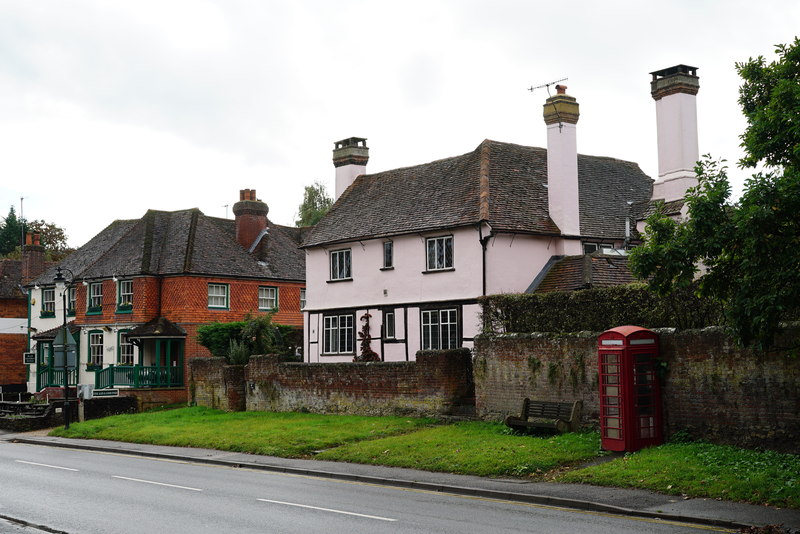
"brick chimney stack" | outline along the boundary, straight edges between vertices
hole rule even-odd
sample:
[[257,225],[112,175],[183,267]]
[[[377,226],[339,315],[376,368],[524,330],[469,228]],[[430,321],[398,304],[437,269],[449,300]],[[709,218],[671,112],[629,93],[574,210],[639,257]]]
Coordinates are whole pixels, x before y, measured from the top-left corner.
[[245,189],[240,191],[240,200],[233,207],[233,212],[235,216],[236,236],[237,241],[245,250],[250,250],[262,236],[262,232],[267,229],[267,216],[269,209],[267,204],[257,199],[255,189]]
[[38,277],[44,272],[45,266],[45,249],[40,243],[40,234],[26,233],[26,243],[23,247],[22,252],[23,259],[22,266],[22,273],[23,283],[26,284]]
[[658,158],[658,177],[653,187],[653,199],[662,199],[666,201],[682,199],[687,189],[697,184],[694,168],[699,158],[696,98],[699,88],[699,79],[696,74],[697,68],[685,65],[678,65],[670,68],[652,72],[651,95],[656,102]]
[[566,86],[556,85],[556,94],[547,99],[543,107],[543,116],[547,129],[547,153],[548,199],[549,215],[564,235],[580,236],[580,222],[576,127],[579,117],[579,105],[575,98],[566,94]]
[[340,141],[335,142],[335,147],[333,151],[333,163],[336,168],[335,189],[335,196],[334,200],[338,199],[345,190],[353,183],[357,176],[366,173],[366,168],[369,158],[369,150],[366,144],[366,138],[351,137]]

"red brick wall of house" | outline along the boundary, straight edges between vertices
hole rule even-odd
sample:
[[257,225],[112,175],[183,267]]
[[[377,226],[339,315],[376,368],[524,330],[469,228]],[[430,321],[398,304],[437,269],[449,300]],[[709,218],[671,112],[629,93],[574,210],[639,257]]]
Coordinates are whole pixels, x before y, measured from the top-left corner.
[[0,334],[0,386],[7,384],[23,384],[26,380],[26,370],[23,362],[22,355],[26,347],[26,335],[22,334]]
[[89,285],[84,286],[80,281],[75,283],[76,291],[76,311],[75,318],[76,324],[83,324],[144,323],[159,316],[160,280],[156,277],[133,278],[133,307],[130,313],[118,313],[117,306],[117,283],[112,279],[101,281],[103,289],[103,295],[102,314],[86,314],[88,304],[87,300]]
[[[0,385],[9,384],[23,384],[26,380],[26,369],[22,359],[22,355],[26,348],[26,332],[22,331],[18,333],[0,334]],[[0,318],[27,318],[27,299],[0,299]]]
[[[662,402],[664,409],[665,437],[683,429],[706,440],[752,447],[768,447],[800,454],[800,361],[786,352],[757,353],[740,347],[720,329],[691,330],[675,332],[665,329],[660,331],[661,357],[666,364],[667,371],[662,383]],[[545,400],[584,400],[583,423],[597,425],[599,408],[597,349],[597,333],[580,335],[516,334],[476,338],[474,368],[477,415],[482,419],[499,420],[510,414],[518,414],[524,397]],[[783,347],[796,346],[800,329],[786,331],[775,345]]]
[[24,299],[0,299],[0,317],[5,318],[27,318],[27,300],[23,298]]
[[[161,315],[178,324],[202,324],[218,321],[230,322],[244,319],[247,315],[260,313],[258,309],[258,286],[278,287],[278,311],[274,313],[274,321],[281,324],[302,327],[302,314],[299,307],[300,291],[304,284],[289,282],[270,282],[210,277],[180,276],[160,279],[156,277],[134,278],[134,294],[133,309],[131,313],[117,313],[117,283],[112,280],[103,280],[103,299],[102,314],[86,315],[88,286],[76,282],[76,324],[99,323],[103,324],[118,323],[144,323]],[[208,304],[208,283],[228,284],[230,293],[230,305],[228,309],[209,309]]]
[[[186,324],[200,324],[217,321],[228,322],[242,320],[249,314],[258,314],[258,286],[278,287],[279,308],[272,319],[277,323],[302,327],[302,314],[299,307],[300,289],[304,287],[303,283],[280,282],[271,282],[205,277],[186,277],[166,277],[163,282],[162,315],[177,323]],[[208,283],[229,284],[229,309],[209,309],[208,304]]]

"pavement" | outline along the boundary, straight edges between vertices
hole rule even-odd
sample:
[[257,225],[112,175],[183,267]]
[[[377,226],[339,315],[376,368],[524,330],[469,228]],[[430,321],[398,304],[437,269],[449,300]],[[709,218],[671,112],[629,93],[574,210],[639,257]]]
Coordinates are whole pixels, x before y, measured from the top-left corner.
[[107,452],[198,463],[349,481],[527,503],[639,517],[656,518],[734,529],[750,526],[781,525],[791,533],[800,533],[800,511],[704,498],[683,498],[644,490],[546,482],[532,482],[522,479],[491,478],[430,472],[411,469],[300,459],[291,459],[205,449],[174,447],[96,440],[86,440],[49,437],[46,430],[26,433],[0,435],[0,440],[44,446]]

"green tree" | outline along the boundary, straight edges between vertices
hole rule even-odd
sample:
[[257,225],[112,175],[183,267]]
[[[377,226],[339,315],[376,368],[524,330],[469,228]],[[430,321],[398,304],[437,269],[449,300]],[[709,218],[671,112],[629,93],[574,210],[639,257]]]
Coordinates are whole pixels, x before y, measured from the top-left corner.
[[630,261],[632,271],[659,293],[666,294],[678,287],[687,287],[697,277],[699,294],[718,300],[723,305],[726,321],[742,343],[767,348],[773,344],[781,320],[797,317],[800,298],[800,126],[800,40],[796,39],[791,46],[778,45],[777,52],[779,59],[769,64],[761,57],[736,65],[743,82],[739,100],[749,124],[741,139],[746,155],[739,163],[742,167],[765,166],[765,171],[756,173],[746,181],[743,195],[738,202],[731,202],[726,165],[707,156],[697,164],[698,185],[687,192],[688,220],[677,222],[658,213],[648,218],[643,245],[632,251]]
[[305,186],[303,201],[298,209],[298,218],[296,221],[296,226],[310,226],[316,224],[327,212],[333,204],[333,200],[328,194],[325,185],[318,181],[309,186]]
[[0,255],[8,255],[21,245],[21,240],[23,233],[23,228],[22,223],[17,217],[14,207],[11,206],[7,216],[3,220],[0,226]]
[[35,220],[26,222],[26,231],[40,234],[40,243],[44,247],[50,261],[59,261],[75,250],[68,247],[66,231],[62,228],[53,223],[47,222],[43,220]]

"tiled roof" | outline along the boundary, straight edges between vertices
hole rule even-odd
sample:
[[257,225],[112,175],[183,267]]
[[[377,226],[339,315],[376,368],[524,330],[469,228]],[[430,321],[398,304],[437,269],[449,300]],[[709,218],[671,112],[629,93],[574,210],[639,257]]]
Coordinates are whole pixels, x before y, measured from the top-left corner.
[[22,260],[15,260],[5,259],[0,261],[0,299],[25,299],[25,294],[20,290],[19,286],[22,282]]
[[[421,165],[359,176],[303,241],[306,246],[469,225],[486,219],[495,230],[559,235],[559,230],[549,217],[547,193],[547,153],[545,149],[485,140],[474,152]],[[610,158],[578,155],[581,222],[581,233],[586,236],[624,238],[625,219],[630,209],[628,202],[639,202],[650,198],[652,182],[636,164]]]
[[562,257],[548,264],[549,269],[541,278],[538,284],[528,289],[529,292],[571,291],[592,288],[608,287],[631,283],[636,281],[628,267],[628,260],[626,256],[595,254]]
[[[140,219],[115,221],[59,264],[62,268],[69,269],[75,279],[107,278],[113,276],[191,274],[285,280],[305,280],[304,252],[299,249],[300,230],[268,223],[269,233],[259,254],[250,254],[235,240],[235,220],[206,217],[198,208],[171,212],[150,210]],[[54,265],[35,281],[42,284],[52,282],[56,270]]]
[[159,317],[149,321],[143,325],[138,326],[128,332],[128,337],[134,339],[154,337],[185,337],[186,333],[185,329],[163,317]]
[[641,204],[639,210],[638,219],[642,220],[646,219],[655,212],[660,209],[663,215],[668,216],[675,216],[679,215],[685,203],[685,199],[681,199],[665,202],[662,200],[656,199]]
[[[53,341],[55,338],[58,332],[64,326],[61,325],[45,331],[39,332],[32,336],[32,338],[38,341]],[[74,335],[80,332],[80,327],[75,325],[74,320],[67,322],[66,326],[69,328],[69,332]]]

